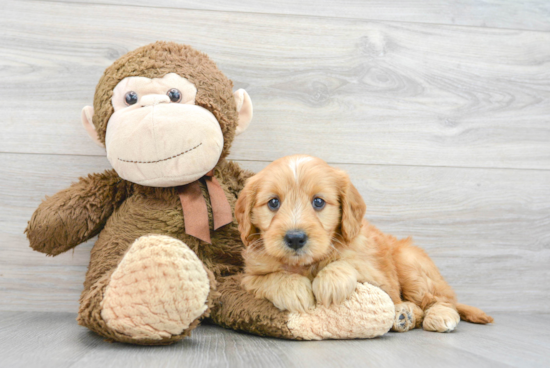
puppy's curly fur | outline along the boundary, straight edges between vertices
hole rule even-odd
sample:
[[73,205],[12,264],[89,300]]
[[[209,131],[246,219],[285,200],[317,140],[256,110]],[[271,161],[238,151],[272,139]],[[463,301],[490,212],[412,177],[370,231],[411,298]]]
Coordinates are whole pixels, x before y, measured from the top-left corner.
[[[330,166],[320,159],[302,154],[278,159],[248,180],[237,201],[235,211],[244,245],[245,275],[242,282],[245,289],[261,298],[266,298],[281,310],[305,311],[314,307],[316,302],[326,306],[343,302],[354,292],[357,282],[368,282],[381,288],[390,296],[396,307],[396,314],[393,330],[403,332],[422,325],[425,330],[441,332],[453,331],[460,319],[483,324],[493,322],[492,318],[479,309],[457,303],[455,294],[440,274],[436,266],[423,250],[413,245],[410,238],[401,240],[383,233],[364,219],[366,205],[346,173]],[[287,236],[291,233],[302,234],[301,243],[292,244]]]

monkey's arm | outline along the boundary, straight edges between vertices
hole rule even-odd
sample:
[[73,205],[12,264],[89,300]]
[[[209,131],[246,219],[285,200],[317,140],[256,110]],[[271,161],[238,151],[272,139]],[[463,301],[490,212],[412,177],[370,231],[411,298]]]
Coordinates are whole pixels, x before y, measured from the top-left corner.
[[53,256],[60,254],[93,237],[98,234],[111,214],[128,196],[131,187],[130,183],[120,178],[114,170],[108,170],[103,173],[97,174],[92,174],[82,178],[68,188],[57,193],[51,197],[47,197],[39,206],[32,216],[25,231],[31,247],[35,250]]

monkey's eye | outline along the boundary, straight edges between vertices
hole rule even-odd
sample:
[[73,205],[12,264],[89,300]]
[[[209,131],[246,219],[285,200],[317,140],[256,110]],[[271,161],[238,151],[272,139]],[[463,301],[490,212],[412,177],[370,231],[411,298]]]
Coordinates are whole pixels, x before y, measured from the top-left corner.
[[180,102],[182,97],[180,92],[178,89],[172,88],[174,89],[170,89],[167,93],[168,98],[169,97],[171,101],[175,103]]
[[138,96],[136,92],[130,91],[125,94],[125,103],[128,105],[132,105],[138,102]]
[[267,205],[270,210],[272,211],[276,211],[279,209],[280,205],[280,200],[277,198],[272,198],[272,199],[268,201]]
[[315,210],[318,211],[322,210],[325,207],[326,203],[322,198],[316,197],[315,197],[312,202],[312,205]]
[[132,105],[138,102],[138,96],[136,92],[130,91],[125,94],[125,103],[128,105]]

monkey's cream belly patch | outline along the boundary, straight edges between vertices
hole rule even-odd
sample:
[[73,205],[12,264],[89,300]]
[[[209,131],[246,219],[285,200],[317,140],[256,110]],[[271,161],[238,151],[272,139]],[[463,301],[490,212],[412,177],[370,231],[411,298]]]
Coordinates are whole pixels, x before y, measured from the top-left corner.
[[350,298],[340,305],[332,305],[328,308],[320,305],[310,312],[304,313],[290,313],[287,325],[295,337],[306,340],[339,339],[372,338],[385,334],[392,327],[395,313],[395,307],[389,296],[380,289],[369,284],[362,284],[358,283],[356,291]]
[[189,325],[203,314],[207,308],[206,303],[210,288],[208,276],[196,254],[182,242],[170,237],[153,235],[139,238],[132,245],[113,274],[104,296],[101,315],[108,327],[136,339],[160,339],[181,334]]

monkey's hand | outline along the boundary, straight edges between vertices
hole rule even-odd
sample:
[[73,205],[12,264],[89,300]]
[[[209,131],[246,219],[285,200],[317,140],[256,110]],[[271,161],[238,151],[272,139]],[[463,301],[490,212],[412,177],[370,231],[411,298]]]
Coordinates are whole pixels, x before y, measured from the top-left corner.
[[25,231],[31,246],[34,250],[54,256],[64,252],[89,239],[98,234],[113,211],[128,197],[129,183],[121,179],[114,170],[108,170],[100,174],[92,174],[79,180],[68,188],[59,192],[51,197],[47,197],[39,206],[32,216]]

